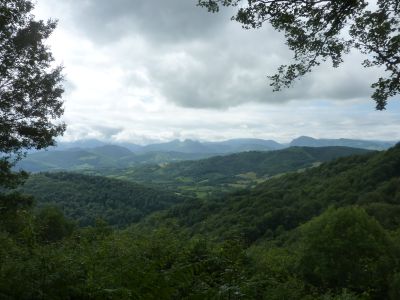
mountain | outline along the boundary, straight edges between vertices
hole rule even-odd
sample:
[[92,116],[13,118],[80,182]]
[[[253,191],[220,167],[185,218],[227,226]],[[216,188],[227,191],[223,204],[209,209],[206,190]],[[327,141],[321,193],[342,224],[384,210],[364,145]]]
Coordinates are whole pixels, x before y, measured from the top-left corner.
[[166,143],[150,144],[152,145],[145,146],[140,149],[140,152],[170,152],[193,153],[212,153],[212,151],[200,142],[192,140],[187,139],[183,141],[178,140],[174,140]]
[[83,148],[83,149],[87,148],[91,148],[100,147],[106,145],[107,143],[94,139],[82,139],[84,140],[79,140],[71,142],[58,142],[56,147],[54,147],[51,149],[64,150],[74,148]]
[[111,225],[120,226],[125,226],[137,221],[152,212],[164,209],[181,201],[183,199],[171,193],[129,182],[97,176],[89,176],[80,174],[68,173],[41,173],[30,177],[27,181],[20,189],[23,193],[29,194],[34,196],[39,208],[48,205],[53,205],[59,207],[67,217],[77,220],[81,226],[94,225],[96,218],[102,218]]
[[[159,152],[170,152],[193,153],[200,153],[217,154],[232,153],[246,151],[252,151],[256,150],[263,151],[281,149],[285,147],[285,146],[272,140],[252,139],[234,139],[218,142],[203,142],[187,139],[182,141],[178,140],[174,140],[169,142],[150,144],[146,146],[142,146],[130,143],[120,142],[114,142],[113,145],[124,147],[136,153]],[[80,140],[82,141],[68,142],[60,142],[57,147],[50,149],[63,150],[78,148],[86,149],[96,148],[107,145],[111,145],[104,142],[96,140]]]
[[98,148],[86,149],[74,148],[62,151],[57,150],[55,151],[42,151],[28,154],[26,158],[19,162],[16,167],[18,169],[23,169],[27,171],[34,172],[62,170],[81,170],[97,168],[108,168],[122,166],[119,162],[119,158],[115,157],[117,153],[123,153],[127,156],[128,152],[132,155],[134,154],[127,149],[116,146],[111,147],[107,146],[102,146]]
[[212,148],[215,153],[231,153],[247,151],[263,151],[276,150],[280,149],[285,148],[285,146],[276,142],[272,140],[254,139],[232,139],[227,141],[215,142],[204,142],[204,145],[208,146],[211,150]]
[[[152,163],[155,164],[163,164],[171,162],[202,159],[214,156],[251,151],[267,151],[280,150],[288,147],[286,145],[280,144],[272,140],[252,139],[233,139],[231,140],[216,142],[202,142],[191,140],[175,140],[170,142],[154,144],[143,146],[126,143],[126,147],[114,144],[106,144],[103,142],[95,140],[86,140],[69,143],[60,143],[58,147],[45,151],[39,151],[28,153],[27,157],[17,165],[17,169],[21,168],[32,172],[62,170],[74,170],[116,169],[136,166],[142,164]],[[372,150],[384,150],[395,144],[393,142],[371,141],[340,139],[316,139],[304,136],[291,141],[290,146],[319,147],[338,146],[367,149]]]
[[[67,169],[73,167],[75,171],[85,172],[87,170],[94,174],[106,175],[109,177],[93,176],[71,173],[41,173],[31,176],[21,190],[25,193],[33,195],[37,200],[39,207],[49,204],[59,206],[68,217],[78,220],[81,225],[93,224],[96,218],[101,217],[112,225],[121,226],[131,223],[152,212],[164,209],[175,203],[181,201],[181,197],[176,196],[176,192],[184,195],[203,198],[210,195],[217,195],[241,188],[249,187],[283,174],[289,172],[302,170],[339,157],[365,153],[370,151],[343,147],[324,147],[320,148],[296,147],[266,152],[251,151],[193,161],[186,161],[174,163],[153,165],[146,165],[121,169],[138,156],[125,148],[113,145],[105,145],[91,150],[72,149],[67,151],[51,151],[32,154],[35,158],[39,156],[48,168],[56,166]],[[109,166],[120,166],[119,170]],[[153,185],[148,187],[142,184]],[[117,179],[129,179],[124,181]],[[93,169],[84,167],[91,166]]]
[[83,140],[79,140],[68,142],[57,142],[57,145],[54,147],[50,147],[49,150],[67,150],[79,148],[82,149],[91,149],[113,144],[114,145],[123,147],[128,149],[134,152],[140,149],[142,146],[136,144],[125,142],[113,142],[113,143],[102,141],[95,139],[81,139]]
[[272,140],[252,139],[234,139],[218,142],[203,142],[187,139],[182,141],[178,140],[174,140],[169,142],[152,144],[139,148],[135,151],[140,153],[153,152],[170,152],[193,153],[224,154],[248,151],[264,151],[281,149],[285,147],[285,146]]
[[384,152],[372,152],[361,155],[340,158],[331,162],[325,163],[318,167],[308,169],[300,173],[292,173],[279,177],[272,178],[258,185],[254,189],[241,190],[223,197],[193,200],[175,206],[165,215],[166,219],[172,218],[181,226],[192,229],[193,234],[206,234],[219,239],[226,238],[244,237],[248,242],[253,242],[259,239],[270,239],[284,232],[295,228],[317,216],[330,207],[360,206],[379,221],[386,228],[392,230],[400,227],[400,143],[396,146]]
[[302,136],[295,139],[290,143],[290,146],[302,146],[315,147],[338,146],[343,146],[347,147],[360,148],[372,150],[385,150],[395,145],[397,142],[379,141],[356,140],[352,139],[317,139],[310,137],[306,136]]
[[[317,139],[305,136],[294,139],[290,144],[282,144],[272,140],[267,140],[251,138],[244,138],[232,139],[224,141],[212,142],[206,141],[202,142],[188,139],[182,141],[177,139],[169,142],[156,143],[143,146],[127,142],[113,142],[112,145],[123,147],[135,153],[162,152],[174,152],[198,154],[202,153],[213,154],[227,154],[248,151],[266,151],[283,149],[289,146],[303,146],[314,147],[337,146],[341,146],[374,150],[384,150],[394,146],[395,142],[385,141],[351,140],[353,139]],[[51,150],[67,150],[79,148],[85,150],[106,146],[111,144],[105,142],[93,139],[87,140],[80,140],[72,142],[59,142],[57,146],[49,149]]]
[[127,157],[132,156],[133,152],[128,149],[120,146],[114,145],[105,145],[103,146],[91,149],[90,150],[91,153],[94,153],[99,155],[106,156],[111,157],[109,158],[119,159],[123,157]]
[[30,172],[57,171],[63,170],[74,171],[79,171],[101,169],[116,169],[130,167],[137,165],[149,163],[155,164],[185,160],[192,160],[204,158],[211,156],[213,154],[201,153],[162,152],[154,152],[134,153],[127,148],[115,145],[104,145],[99,147],[83,149],[81,148],[71,148],[64,150],[57,150],[41,151],[28,154],[26,158],[21,161],[17,164],[16,169],[23,169]]
[[213,194],[251,186],[279,174],[308,168],[339,157],[365,153],[369,150],[341,147],[324,147],[320,148],[300,147],[293,147],[285,149],[265,152],[251,151],[193,161],[186,161],[156,165],[143,165],[130,168],[115,170],[100,170],[97,174],[128,180],[141,183],[155,185],[188,195],[203,197]]
[[[273,177],[251,189],[245,189],[217,198],[183,200],[163,191],[105,178],[63,173],[41,174],[31,177],[37,184],[28,181],[26,186],[41,199],[41,206],[56,201],[68,216],[75,216],[83,224],[95,224],[89,227],[76,227],[55,208],[49,207],[33,210],[28,197],[15,193],[1,194],[2,208],[0,212],[0,249],[2,260],[0,292],[5,299],[85,299],[89,298],[114,299],[288,299],[400,299],[399,287],[400,253],[400,144],[388,150],[343,157],[303,171]],[[99,215],[116,226],[124,226],[126,222],[138,222],[122,230],[94,221]],[[317,148],[315,153],[322,153],[318,159],[328,158],[334,151],[320,152],[322,148]]]

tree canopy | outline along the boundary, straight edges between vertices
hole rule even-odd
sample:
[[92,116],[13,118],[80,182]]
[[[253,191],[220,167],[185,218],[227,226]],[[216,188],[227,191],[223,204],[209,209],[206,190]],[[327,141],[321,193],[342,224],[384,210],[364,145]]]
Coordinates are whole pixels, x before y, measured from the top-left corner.
[[276,75],[270,76],[272,86],[276,92],[284,87],[289,87],[295,80],[311,71],[323,62],[330,60],[335,68],[343,62],[343,55],[349,53],[351,49],[356,49],[366,56],[363,67],[383,67],[386,75],[370,86],[374,89],[372,96],[378,110],[385,109],[388,99],[400,93],[400,4],[398,0],[378,0],[374,3],[362,0],[246,0],[198,0],[198,5],[206,8],[211,12],[218,12],[221,6],[237,6],[238,10],[232,19],[239,22],[247,29],[261,27],[265,22],[269,22],[276,30],[284,32],[287,44],[294,53],[294,63],[280,66]]
[[45,22],[41,20],[37,21],[31,12],[34,6],[30,0],[5,0],[0,2],[0,154],[0,178],[2,184],[10,184],[14,179],[10,170],[14,162],[20,158],[26,149],[34,148],[39,149],[47,147],[54,144],[54,138],[64,132],[66,125],[58,120],[63,113],[63,102],[61,98],[63,91],[62,83],[63,79],[62,67],[53,65],[54,60],[51,52],[45,42],[56,26],[56,21],[52,20]]

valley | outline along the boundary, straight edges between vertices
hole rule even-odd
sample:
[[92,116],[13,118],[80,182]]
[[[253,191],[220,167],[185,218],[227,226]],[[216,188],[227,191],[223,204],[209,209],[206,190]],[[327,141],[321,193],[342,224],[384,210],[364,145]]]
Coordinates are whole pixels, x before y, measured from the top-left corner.
[[[344,147],[293,147],[266,152],[250,151],[192,161],[144,165],[138,167],[85,170],[81,172],[53,172],[33,174],[17,191],[2,196],[9,208],[0,210],[2,234],[0,240],[8,256],[3,265],[10,270],[0,283],[0,290],[19,297],[16,276],[24,282],[35,282],[31,276],[46,275],[46,288],[33,284],[34,290],[24,289],[34,295],[37,289],[45,291],[47,297],[72,293],[65,287],[76,286],[76,296],[90,291],[101,298],[122,299],[136,293],[139,299],[172,298],[207,299],[218,295],[227,300],[232,290],[237,295],[233,299],[364,299],[396,299],[399,250],[400,208],[400,145],[385,151],[374,151]],[[33,266],[31,273],[14,271],[23,266],[18,262],[22,258]],[[44,258],[51,268],[42,269],[41,262]],[[13,203],[17,203],[24,210],[13,210]],[[64,273],[62,286],[57,277]],[[96,276],[95,284],[90,277]],[[365,286],[370,291],[365,295]]]
[[[20,298],[18,282],[35,282],[34,276],[45,276],[47,285],[33,284],[33,289],[23,288],[33,296],[37,290],[44,291],[48,298],[72,293],[66,287],[75,286],[75,296],[95,292],[96,298],[131,299],[135,293],[138,299],[174,298],[207,299],[220,295],[221,299],[338,299],[380,299],[397,297],[398,275],[400,212],[400,144],[385,151],[376,151],[338,146],[318,147],[292,147],[270,151],[249,151],[194,160],[124,167],[118,166],[58,171],[34,173],[21,187],[2,196],[3,203],[9,203],[0,212],[2,216],[0,241],[8,258],[1,264],[10,270],[5,278],[1,271],[0,290]],[[120,148],[102,147],[102,156],[109,159],[122,157],[129,152]],[[20,260],[28,261],[32,269],[30,273],[15,271],[22,267]],[[50,267],[42,268],[43,259]],[[64,158],[57,158],[60,166]],[[92,153],[101,153],[95,147]],[[59,276],[64,273],[61,285]]]
[[0,0],[0,300],[400,300],[400,23],[400,0],[357,1],[309,0],[138,0],[134,1],[78,0]]

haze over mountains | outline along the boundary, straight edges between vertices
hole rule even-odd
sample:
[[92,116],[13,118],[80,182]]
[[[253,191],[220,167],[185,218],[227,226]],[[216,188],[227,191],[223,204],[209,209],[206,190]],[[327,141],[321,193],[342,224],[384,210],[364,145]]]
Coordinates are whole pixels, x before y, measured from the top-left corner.
[[242,152],[245,151],[265,151],[282,149],[291,146],[320,147],[333,146],[340,146],[367,149],[370,150],[385,150],[395,145],[396,141],[363,140],[361,139],[318,139],[307,136],[302,136],[292,140],[290,143],[280,143],[273,140],[268,140],[252,138],[244,138],[232,139],[224,141],[212,142],[207,141],[203,142],[189,139],[181,140],[176,139],[172,141],[161,143],[155,143],[143,146],[137,144],[124,142],[119,143],[117,142],[110,143],[101,141],[95,139],[87,140],[80,140],[72,142],[61,142],[54,149],[59,150],[63,150],[75,148],[94,148],[112,144],[124,147],[135,153],[158,152],[202,153],[218,154]]
[[[399,271],[400,189],[400,143],[386,151],[372,151],[365,149],[338,146],[320,147],[303,147],[286,145],[284,149],[265,151],[250,151],[214,156],[206,159],[168,163],[134,165],[134,159],[203,155],[207,156],[207,143],[184,141],[150,146],[160,152],[134,152],[125,147],[114,145],[101,145],[91,148],[78,148],[34,153],[28,158],[39,166],[46,166],[53,172],[34,174],[18,190],[21,194],[13,193],[6,195],[4,203],[32,203],[32,194],[36,208],[23,207],[23,214],[7,213],[0,223],[8,232],[0,237],[8,272],[2,278],[10,277],[13,282],[33,282],[43,274],[43,261],[53,267],[44,270],[48,278],[62,278],[62,284],[50,282],[56,296],[60,291],[59,286],[77,286],[86,293],[92,283],[92,277],[100,280],[99,286],[109,297],[108,288],[125,284],[120,278],[138,278],[131,287],[151,290],[163,279],[166,287],[177,286],[177,290],[198,291],[192,287],[201,286],[198,299],[210,299],[208,291],[217,282],[216,296],[230,284],[233,275],[237,291],[251,299],[361,299],[343,294],[343,289],[350,286],[352,295],[367,288],[375,293],[363,299],[400,299],[386,296],[394,285],[398,292],[398,282],[391,283]],[[352,278],[353,274],[364,274],[368,281],[338,284],[337,290],[325,289],[321,283],[309,280],[306,272],[310,266],[314,270],[325,265],[327,277],[332,279],[334,289],[339,278]],[[346,140],[320,141],[303,137],[293,142],[350,143],[358,142],[360,146],[369,147],[372,143]],[[255,285],[259,291],[271,291],[279,297],[260,296],[253,292]],[[186,152],[167,152],[173,144],[180,146]],[[74,172],[54,172],[57,165],[65,167]],[[182,297],[178,292],[164,299],[192,298]],[[308,297],[311,290],[327,294],[321,298],[316,292]],[[203,153],[190,153],[189,149],[200,149]],[[31,265],[32,273],[26,271],[25,263]],[[332,291],[345,295],[333,298]],[[269,286],[272,277],[275,286]],[[22,195],[14,201],[14,195]],[[117,293],[115,299],[123,299]]]
[[[111,143],[123,147],[124,147],[135,153],[160,152],[200,153],[220,154],[256,150],[265,150],[263,151],[281,149],[288,146],[272,140],[254,139],[234,139],[218,142],[204,142],[188,139],[182,141],[177,139],[172,141],[161,143],[156,143],[143,146],[131,143]],[[110,143],[104,142],[97,140],[79,140],[72,142],[61,142],[53,149],[60,150],[64,150],[77,148],[81,148],[85,149],[90,148],[95,148],[103,146],[110,145]]]
[[[148,164],[123,168],[97,168],[94,164],[91,169],[72,169],[76,172],[61,172],[41,173],[32,175],[19,190],[23,192],[34,196],[39,207],[51,205],[59,207],[65,215],[78,221],[80,225],[93,225],[99,216],[112,225],[119,226],[126,226],[139,220],[152,212],[165,209],[184,200],[214,197],[220,197],[225,194],[241,189],[253,188],[261,183],[291,172],[300,173],[308,169],[337,158],[372,153],[376,153],[369,150],[345,147],[292,147],[273,151],[250,151],[221,156],[216,156],[206,159],[165,164]],[[120,150],[121,155],[127,154],[125,148],[114,146],[104,146],[92,150],[99,153],[113,155],[112,150]],[[64,156],[64,168],[68,169],[67,161]]]
[[66,143],[62,142],[56,147],[49,150],[31,153],[17,165],[17,169],[23,169],[32,172],[59,170],[71,170],[75,171],[92,169],[125,168],[145,164],[156,164],[189,160],[197,160],[219,155],[225,155],[249,151],[268,151],[279,150],[290,147],[326,147],[335,146],[357,148],[371,150],[385,150],[396,144],[395,142],[342,139],[316,139],[309,137],[303,136],[293,140],[288,144],[282,144],[272,140],[254,139],[235,139],[218,142],[203,142],[191,140],[174,140],[169,142],[152,144],[144,146],[128,143],[110,144],[97,140],[84,140]]
[[300,146],[315,147],[338,146],[342,146],[355,148],[359,148],[373,150],[385,150],[395,145],[397,143],[393,141],[379,141],[367,140],[345,139],[343,138],[339,139],[315,139],[311,137],[306,136],[302,136],[295,139],[290,143],[290,146]]

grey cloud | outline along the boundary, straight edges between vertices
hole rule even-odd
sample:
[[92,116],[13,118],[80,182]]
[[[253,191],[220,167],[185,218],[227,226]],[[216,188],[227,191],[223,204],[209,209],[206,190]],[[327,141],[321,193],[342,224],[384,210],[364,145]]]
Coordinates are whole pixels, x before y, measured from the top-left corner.
[[114,136],[118,135],[119,133],[123,131],[123,128],[121,127],[116,127],[118,128],[112,127],[102,126],[98,125],[94,125],[92,128],[92,130],[96,131],[101,133],[104,139],[110,139]]
[[[242,137],[273,139],[287,141],[301,135],[332,138],[399,139],[399,103],[389,103],[387,112],[375,112],[370,96],[369,84],[380,74],[375,70],[364,70],[360,65],[361,57],[354,54],[346,58],[346,63],[338,69],[334,69],[325,64],[296,83],[293,88],[274,94],[268,84],[267,75],[273,74],[279,65],[289,63],[293,54],[286,49],[282,35],[267,27],[260,30],[244,31],[237,23],[229,21],[229,12],[212,15],[194,6],[195,0],[68,0],[62,1],[42,0],[38,2],[40,17],[53,17],[61,19],[54,35],[55,39],[50,41],[57,58],[64,62],[67,79],[74,85],[65,96],[65,120],[68,125],[64,140],[91,139],[145,143],[171,140],[177,138],[192,138],[206,140],[218,140]],[[362,101],[345,101],[349,99],[365,99]]]
[[[273,75],[280,64],[290,63],[292,55],[286,48],[282,35],[267,26],[260,30],[243,30],[238,24],[229,21],[230,10],[224,10],[217,14],[211,14],[196,6],[197,0],[117,0],[113,1],[101,0],[68,0],[75,13],[73,19],[77,28],[86,34],[93,42],[110,49],[111,54],[119,45],[118,41],[126,40],[133,53],[126,51],[115,60],[125,68],[133,70],[139,67],[145,70],[151,82],[149,88],[158,90],[160,95],[168,101],[184,107],[203,108],[226,108],[251,102],[268,103],[285,103],[292,100],[317,99],[340,100],[365,98],[369,102],[371,78],[376,77],[376,70],[365,71],[360,65],[361,61],[358,56],[349,56],[343,68],[335,69],[325,64],[295,84],[293,88],[277,93],[273,93],[266,76]],[[125,78],[129,85],[139,87],[149,84],[138,78],[131,77]],[[137,37],[144,40],[147,48],[145,52],[135,55]]]
[[[240,105],[248,102],[271,103],[285,103],[292,100],[335,100],[362,99],[370,100],[371,91],[370,86],[371,82],[379,73],[373,69],[363,69],[360,65],[361,58],[356,55],[349,57],[347,62],[339,68],[334,70],[328,65],[323,65],[299,80],[290,88],[277,93],[272,92],[267,75],[273,75],[279,65],[290,60],[290,53],[281,45],[271,45],[266,41],[260,41],[260,37],[267,36],[276,41],[281,37],[268,29],[252,35],[247,32],[239,32],[234,39],[221,38],[222,42],[207,44],[207,50],[201,52],[189,51],[187,62],[183,61],[181,67],[172,67],[158,62],[149,67],[154,80],[158,84],[162,94],[166,96],[168,100],[184,107],[207,108],[223,108]],[[257,37],[256,41],[247,38],[248,36]]]
[[143,34],[157,42],[175,42],[179,40],[199,38],[209,35],[229,19],[229,10],[224,12],[224,17],[216,18],[205,10],[196,6],[197,0],[115,0],[111,1],[107,0],[68,0],[70,5],[79,9],[74,11],[74,21],[77,27],[84,31],[92,38],[99,42],[111,42],[127,35],[131,35],[137,33]]
[[323,100],[340,100],[363,99],[368,101],[372,92],[370,86],[373,81],[376,80],[380,72],[375,69],[365,69],[361,67],[361,56],[357,55],[349,56],[346,62],[338,68],[334,69],[328,65],[323,65],[316,69],[311,73],[296,81],[292,87],[273,94],[272,96],[276,101],[301,100],[307,99],[308,100],[314,99]]
[[93,138],[105,141],[112,140],[116,136],[121,133],[125,129],[122,127],[111,127],[94,124],[89,123],[76,123],[68,125],[66,134],[67,140],[91,139]]

